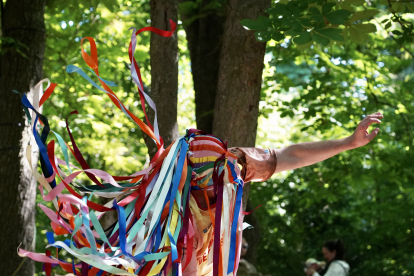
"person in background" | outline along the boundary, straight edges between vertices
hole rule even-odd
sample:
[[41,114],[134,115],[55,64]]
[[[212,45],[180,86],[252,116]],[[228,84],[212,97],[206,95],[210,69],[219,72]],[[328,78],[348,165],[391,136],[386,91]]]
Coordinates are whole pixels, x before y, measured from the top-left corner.
[[245,254],[246,255],[248,248],[248,244],[244,237],[243,239],[242,237],[242,244],[240,256],[241,256],[237,273],[237,276],[262,276],[262,274],[258,272],[257,273],[257,269],[251,263],[244,259]]
[[312,267],[306,270],[305,273],[309,276],[348,276],[350,268],[348,264],[345,261],[345,245],[341,239],[332,240],[327,242],[323,245],[322,250],[325,259],[326,259],[327,263],[326,267],[319,273]]
[[305,273],[307,269],[311,268],[316,269],[314,270],[318,272],[325,268],[326,264],[326,262],[320,262],[313,258],[309,258],[305,263],[305,271],[304,269]]

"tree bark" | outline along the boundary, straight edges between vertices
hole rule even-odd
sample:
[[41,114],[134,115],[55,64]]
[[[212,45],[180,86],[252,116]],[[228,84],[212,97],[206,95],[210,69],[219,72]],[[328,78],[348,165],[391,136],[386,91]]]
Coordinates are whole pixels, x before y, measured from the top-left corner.
[[[212,10],[207,10],[203,8],[211,2],[205,0],[200,3],[198,8],[189,13],[182,12],[180,13],[186,33],[190,55],[193,80],[195,93],[196,119],[197,128],[205,131],[208,133],[213,133],[213,128],[214,110],[220,61],[221,51],[223,39],[224,27],[226,16],[226,5]],[[186,22],[194,20],[190,23]],[[180,2],[187,2],[182,0]],[[198,18],[193,20],[196,17]]]
[[[16,250],[20,243],[22,248],[30,249],[33,242],[35,226],[35,212],[36,182],[31,172],[25,157],[25,151],[30,139],[30,126],[25,118],[19,96],[11,91],[27,92],[29,100],[34,87],[41,78],[46,35],[44,21],[45,0],[8,0],[2,12],[2,37],[8,39],[13,39],[14,42],[2,43],[0,90],[1,99],[0,104],[0,165],[0,176],[2,180],[0,198],[0,206],[2,221],[0,225],[0,260],[0,270],[2,275],[12,275],[23,260],[16,254]],[[27,258],[17,274],[32,276],[34,272],[34,262]],[[37,165],[37,156],[32,163]]]
[[[256,138],[259,110],[259,105],[265,49],[266,44],[262,42],[258,42],[255,37],[254,32],[246,30],[239,22],[243,19],[257,19],[259,15],[267,15],[263,12],[270,7],[271,1],[267,0],[229,0],[227,18],[224,33],[223,44],[218,81],[218,86],[215,104],[213,128],[213,134],[223,140],[228,142],[229,147],[233,146],[246,147],[254,147]],[[250,189],[250,183],[246,183],[243,194],[243,206],[247,206],[247,201]]]
[[[151,91],[150,96],[156,104],[159,128],[161,137],[164,139],[165,148],[169,146],[179,135],[177,122],[178,76],[178,51],[177,32],[170,38],[163,37],[151,32],[150,48],[151,84]],[[178,21],[178,9],[176,0],[150,0],[151,14],[151,26],[169,31],[170,25],[169,20]],[[146,136],[146,143],[151,157],[155,155],[157,149],[154,142]],[[154,113],[151,109],[148,116],[153,123]]]

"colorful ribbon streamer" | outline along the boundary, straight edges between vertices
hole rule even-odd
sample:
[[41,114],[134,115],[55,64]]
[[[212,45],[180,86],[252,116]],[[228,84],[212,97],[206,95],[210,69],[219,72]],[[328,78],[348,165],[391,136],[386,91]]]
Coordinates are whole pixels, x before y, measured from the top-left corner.
[[[129,50],[132,78],[138,89],[147,124],[131,113],[111,89],[115,84],[102,78],[99,74],[98,54],[95,42],[92,37],[86,37],[81,40],[82,57],[90,69],[84,70],[71,64],[67,68],[67,73],[77,73],[97,89],[105,94],[156,143],[158,151],[146,169],[127,176],[113,176],[101,170],[90,168],[70,131],[68,117],[65,124],[73,147],[67,145],[60,134],[54,133],[65,160],[58,159],[55,153],[55,140],[46,143],[50,129],[47,118],[40,113],[39,109],[51,95],[57,85],[46,79],[36,85],[33,104],[24,95],[22,101],[28,118],[32,125],[33,135],[40,152],[40,161],[43,175],[31,168],[38,182],[41,195],[44,200],[53,202],[56,212],[40,204],[39,206],[50,219],[54,232],[47,232],[48,248],[55,247],[57,251],[64,250],[72,257],[70,262],[60,259],[48,250],[42,254],[19,249],[19,255],[45,264],[45,272],[49,276],[53,266],[59,265],[71,275],[141,275],[183,275],[196,255],[195,240],[201,236],[196,212],[200,213],[191,192],[213,186],[215,196],[213,205],[209,206],[207,218],[211,223],[207,230],[212,248],[204,245],[209,263],[213,262],[214,276],[233,275],[237,269],[241,237],[243,181],[236,163],[236,157],[227,151],[227,145],[217,138],[198,130],[190,130],[166,149],[159,134],[157,114],[151,126],[145,111],[145,101],[157,113],[155,104],[145,92],[139,67],[134,57],[138,34],[144,31],[150,31],[165,37],[171,37],[176,29],[176,24],[170,20],[171,31],[160,30],[152,27],[147,27],[137,31],[133,28]],[[99,221],[106,212],[117,212],[117,221],[110,230],[105,231]],[[111,200],[104,206],[93,202],[81,193],[88,193]],[[84,186],[76,184],[76,178],[84,172],[95,185]],[[68,148],[79,164],[79,168],[70,163]],[[70,234],[70,240],[56,241],[55,236]],[[84,39],[90,42],[90,56],[83,48]],[[42,82],[50,82],[41,98]],[[31,145],[27,149],[27,159],[31,165]],[[40,136],[37,130],[39,120],[43,126]],[[94,81],[86,72],[91,71],[98,81]],[[65,174],[60,165],[66,166],[70,174]],[[62,181],[57,185],[56,176]],[[69,115],[79,113],[73,110]]]

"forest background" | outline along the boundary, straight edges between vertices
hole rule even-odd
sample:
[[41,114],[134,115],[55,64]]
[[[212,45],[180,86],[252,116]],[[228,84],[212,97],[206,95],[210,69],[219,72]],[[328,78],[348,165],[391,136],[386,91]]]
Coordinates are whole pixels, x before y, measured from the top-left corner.
[[[277,148],[300,142],[341,138],[351,134],[364,115],[379,111],[385,114],[379,135],[368,146],[344,153],[316,165],[278,174],[268,181],[251,185],[248,210],[263,205],[245,219],[255,227],[245,231],[250,247],[247,257],[264,275],[303,275],[303,261],[310,257],[321,259],[321,245],[328,239],[342,238],[347,246],[347,258],[353,275],[414,275],[414,248],[413,126],[414,46],[413,41],[414,1],[372,1],[366,0],[324,1],[229,1],[230,5],[237,3],[241,18],[237,22],[265,45],[260,96],[257,100],[257,136],[253,136],[257,147]],[[46,1],[44,13],[46,36],[43,75],[59,85],[44,107],[43,112],[48,118],[52,129],[68,140],[65,119],[71,111],[78,110],[80,114],[73,117],[70,126],[90,167],[102,169],[114,175],[124,175],[142,169],[148,161],[146,138],[107,98],[82,79],[66,72],[66,65],[73,64],[86,67],[80,54],[80,40],[86,36],[94,37],[98,46],[101,77],[117,84],[117,96],[140,118],[144,117],[137,92],[129,76],[128,46],[131,27],[141,28],[150,25],[155,1],[96,0],[82,1]],[[211,131],[217,115],[217,84],[200,85],[203,81],[209,84],[209,79],[197,79],[203,66],[209,67],[220,54],[216,48],[223,44],[224,18],[229,15],[227,0],[195,1],[179,1],[174,20],[178,21],[177,41],[178,81],[176,86],[166,83],[177,92],[177,123],[167,123],[179,130],[169,129],[171,137],[192,127]],[[139,35],[135,56],[142,69],[144,82],[149,95],[156,98],[155,87],[171,71],[161,59],[161,72],[155,80],[151,73],[154,68],[150,58],[150,32]],[[47,243],[45,232],[52,231],[47,218],[36,205],[36,252],[43,252]],[[3,34],[1,55],[5,56],[10,45],[24,57],[26,49],[24,43],[9,40]],[[241,10],[257,9],[255,18],[243,17]],[[202,33],[208,24],[220,31]],[[43,275],[41,264],[36,264],[36,275]],[[158,113],[174,114],[161,107]],[[9,254],[14,254],[16,247],[8,247]],[[37,202],[47,205],[41,198],[37,193]],[[195,41],[203,41],[203,45],[194,46]],[[16,97],[11,91],[1,91],[2,97],[6,92]]]

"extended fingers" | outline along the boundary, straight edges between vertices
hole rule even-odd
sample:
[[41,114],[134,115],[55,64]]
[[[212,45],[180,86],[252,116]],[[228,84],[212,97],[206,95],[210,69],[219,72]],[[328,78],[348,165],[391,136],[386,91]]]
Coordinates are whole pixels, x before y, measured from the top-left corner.
[[377,112],[366,116],[365,119],[368,118],[379,118],[379,119],[383,118],[383,114],[381,112]]
[[377,128],[373,130],[367,137],[369,140],[370,141],[378,134],[379,130],[379,128]]
[[360,126],[365,130],[367,130],[370,125],[374,123],[381,123],[381,120],[377,119],[379,118],[373,117],[369,117],[367,116],[362,122],[361,120]]

